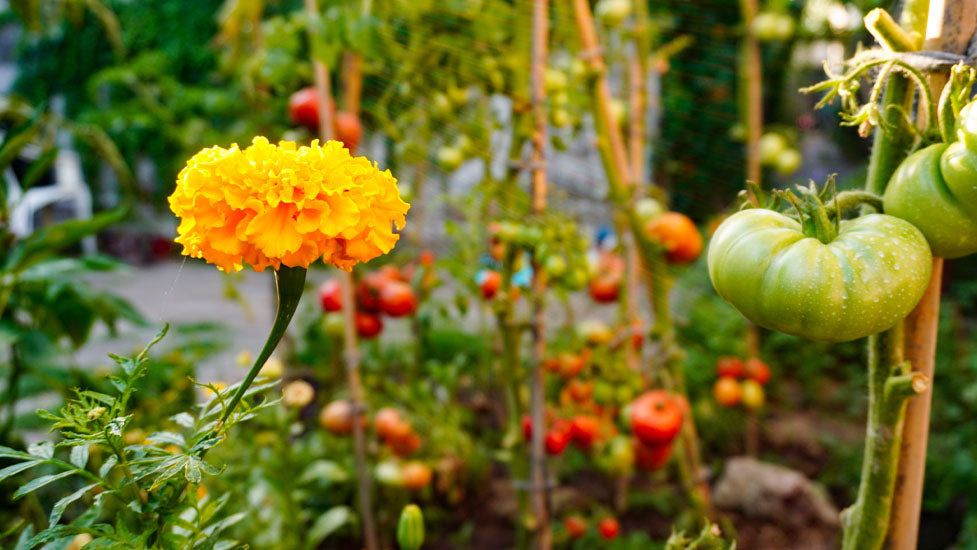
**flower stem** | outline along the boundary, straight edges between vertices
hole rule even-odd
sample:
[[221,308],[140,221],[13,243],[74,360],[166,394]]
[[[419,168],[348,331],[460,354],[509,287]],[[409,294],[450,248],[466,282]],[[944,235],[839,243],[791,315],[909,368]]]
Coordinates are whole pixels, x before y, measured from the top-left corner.
[[222,425],[230,416],[284,335],[300,301],[303,292],[307,271],[304,267],[288,267],[283,265],[275,273],[276,290],[278,301],[276,316],[270,333],[262,349],[244,380],[238,388],[225,409],[218,426]]

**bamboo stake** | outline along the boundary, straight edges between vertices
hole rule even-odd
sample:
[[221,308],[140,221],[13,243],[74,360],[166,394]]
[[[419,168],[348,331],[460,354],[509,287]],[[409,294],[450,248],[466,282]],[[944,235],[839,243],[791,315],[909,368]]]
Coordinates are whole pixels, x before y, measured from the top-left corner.
[[[932,390],[909,401],[906,412],[895,493],[889,530],[889,547],[893,550],[914,550],[917,546],[932,398]],[[932,379],[934,374],[943,262],[943,258],[934,258],[932,277],[926,292],[916,308],[905,321],[905,354],[915,371]],[[964,53],[977,27],[977,4],[970,0],[930,0],[925,49]],[[946,74],[935,74],[930,77],[930,88],[938,93],[946,82]]]
[[[355,325],[355,308],[354,281],[352,273],[343,271],[340,281],[343,306],[344,328],[344,343],[345,363],[350,394],[350,406],[357,416],[353,424],[354,447],[358,484],[358,493],[365,546],[367,550],[379,550],[371,499],[371,484],[366,465],[365,437],[362,419],[365,413],[363,391],[359,371],[360,360]],[[313,58],[315,86],[317,93],[319,117],[319,135],[324,142],[333,138],[333,121],[329,103],[331,94],[328,69],[322,62]],[[305,10],[311,19],[319,16],[317,0],[305,0]]]
[[[532,258],[533,274],[533,296],[531,394],[530,411],[534,428],[530,443],[532,503],[535,520],[535,547],[539,550],[549,550],[552,545],[552,534],[550,526],[546,468],[546,457],[544,451],[544,433],[545,383],[542,365],[545,353],[545,324],[544,295],[546,288],[545,274],[534,251]],[[533,215],[538,216],[545,211],[547,199],[547,173],[545,163],[546,120],[544,76],[547,52],[548,28],[548,0],[534,0],[532,15],[530,98],[534,121],[532,137],[532,153],[531,208]]]
[[759,145],[763,126],[762,63],[759,44],[753,28],[754,19],[758,11],[758,5],[757,0],[741,0],[741,9],[745,30],[743,45],[743,77],[746,89],[745,119],[747,152],[747,179],[762,185],[762,169]]

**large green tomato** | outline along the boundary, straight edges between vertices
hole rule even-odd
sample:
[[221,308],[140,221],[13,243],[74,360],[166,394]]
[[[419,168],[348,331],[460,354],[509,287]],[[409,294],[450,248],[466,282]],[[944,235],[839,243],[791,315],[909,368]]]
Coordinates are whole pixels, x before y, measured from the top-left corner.
[[829,244],[805,235],[797,220],[768,209],[750,209],[733,214],[717,228],[708,250],[708,268],[715,291],[750,320],[763,327],[815,340],[838,342],[852,340],[880,332],[892,327],[912,310],[922,296],[930,278],[932,267],[931,254],[923,234],[910,223],[892,216],[872,214],[841,222],[839,234]]
[[977,252],[977,103],[971,103],[962,109],[957,130],[958,141],[948,144],[943,143],[930,146],[911,155],[901,163],[889,183],[884,194],[884,209],[886,213],[909,221],[918,227],[926,237],[934,255],[946,258],[957,258]]

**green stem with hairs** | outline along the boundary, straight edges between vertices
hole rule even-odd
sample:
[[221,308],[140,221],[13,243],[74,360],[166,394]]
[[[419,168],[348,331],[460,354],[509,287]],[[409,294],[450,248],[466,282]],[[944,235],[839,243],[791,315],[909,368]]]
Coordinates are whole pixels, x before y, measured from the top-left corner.
[[288,267],[283,265],[274,273],[278,300],[276,316],[270,333],[262,349],[244,380],[238,388],[227,405],[218,425],[218,429],[230,416],[284,335],[300,301],[304,288],[307,273],[307,269],[302,267]]

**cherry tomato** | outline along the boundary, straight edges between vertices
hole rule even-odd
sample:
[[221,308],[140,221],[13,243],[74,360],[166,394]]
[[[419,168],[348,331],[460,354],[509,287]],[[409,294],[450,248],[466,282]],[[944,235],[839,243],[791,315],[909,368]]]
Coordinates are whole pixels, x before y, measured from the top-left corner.
[[533,431],[533,426],[531,417],[527,414],[522,417],[521,421],[523,433],[525,440],[527,441],[531,440]]
[[351,153],[356,151],[358,145],[362,137],[363,129],[360,119],[356,114],[345,111],[338,111],[333,119],[336,139],[344,144],[344,145]]
[[425,464],[417,461],[411,461],[404,464],[401,469],[401,474],[403,486],[411,490],[419,490],[429,485],[432,478],[432,469]]
[[619,521],[612,517],[608,517],[601,520],[598,525],[598,529],[602,537],[607,540],[613,540],[618,536],[620,529]]
[[637,438],[649,445],[658,445],[671,442],[680,431],[683,420],[683,405],[675,398],[667,392],[660,390],[654,390],[641,395],[631,406],[630,417],[632,431]]
[[576,415],[571,422],[571,437],[574,442],[583,449],[590,449],[594,442],[600,439],[600,425],[598,420],[592,416],[582,415]]
[[619,276],[603,274],[591,280],[588,287],[591,298],[598,303],[611,303],[617,300],[620,292],[621,280]]
[[356,297],[358,309],[369,313],[378,313],[380,310],[379,295],[382,288],[388,281],[388,277],[379,272],[370,272],[364,276],[357,287]]
[[738,381],[734,378],[730,376],[721,376],[714,385],[713,390],[714,397],[718,403],[724,406],[729,407],[735,406],[740,403],[742,396],[742,390]]
[[746,361],[745,368],[745,376],[757,382],[762,385],[764,385],[770,380],[771,374],[769,366],[759,358],[755,357],[751,357]]
[[324,312],[336,312],[342,310],[341,287],[340,282],[335,279],[327,279],[320,287],[318,292],[321,306]]
[[716,363],[716,374],[721,377],[728,376],[728,377],[739,378],[744,375],[745,369],[743,361],[739,357],[723,356],[718,359]]
[[745,407],[752,410],[756,410],[762,407],[765,402],[765,393],[762,387],[756,380],[748,379],[743,381],[741,385],[742,391],[742,402]]
[[412,431],[411,431],[406,435],[402,437],[389,439],[388,444],[395,455],[402,458],[414,453],[420,448],[422,441],[419,435]]
[[[319,112],[317,90],[313,87],[306,87],[292,94],[289,100],[289,111],[290,117],[294,123],[299,124],[313,130],[317,129],[319,124]],[[331,111],[334,107],[331,100],[327,99]]]
[[490,300],[496,295],[501,284],[501,275],[497,272],[492,270],[484,269],[476,274],[476,283],[479,285],[483,298]]
[[560,371],[562,376],[567,379],[572,378],[579,374],[585,368],[585,361],[581,355],[568,353],[565,353],[560,356],[561,366]]
[[417,298],[413,290],[409,284],[399,281],[388,281],[381,289],[379,295],[379,305],[380,309],[383,313],[392,317],[400,317],[413,314],[416,310],[417,306]]
[[635,460],[638,467],[646,471],[653,471],[662,468],[668,461],[672,448],[672,443],[668,443],[653,445],[646,444],[635,438],[633,441],[634,446]]
[[570,441],[571,437],[569,433],[564,431],[560,431],[553,429],[546,433],[544,443],[546,452],[551,455],[557,455],[562,454]]
[[676,263],[689,263],[695,260],[702,252],[703,240],[695,224],[685,215],[675,212],[668,212],[650,221],[645,226],[647,234],[654,240],[662,244],[666,252],[666,257],[669,262]]
[[364,339],[370,339],[376,337],[382,331],[383,325],[381,318],[375,314],[358,311],[355,314],[355,324],[358,336]]
[[348,400],[334,400],[321,410],[319,417],[319,422],[324,428],[337,435],[347,435],[352,431],[354,414],[351,404]]
[[585,535],[587,528],[586,520],[579,516],[572,516],[564,519],[564,526],[568,533],[571,539],[577,539],[581,538]]
[[382,438],[386,440],[392,440],[404,438],[412,432],[410,424],[405,421],[398,410],[387,407],[378,410],[374,418],[374,424],[377,434]]
[[556,357],[549,357],[543,360],[543,367],[547,372],[554,373],[560,373],[562,364],[560,358]]
[[594,388],[594,383],[591,381],[586,381],[574,378],[568,382],[567,389],[572,399],[578,403],[582,403],[588,401],[592,396]]

